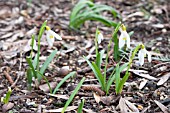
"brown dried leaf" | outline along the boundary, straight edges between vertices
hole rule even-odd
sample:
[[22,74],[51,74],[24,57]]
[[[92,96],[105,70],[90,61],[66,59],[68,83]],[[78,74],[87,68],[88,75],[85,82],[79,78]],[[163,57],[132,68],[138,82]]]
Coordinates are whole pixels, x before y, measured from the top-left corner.
[[99,103],[101,99],[101,97],[95,93],[93,93],[93,95],[95,99],[96,102]]
[[[40,90],[44,91],[45,93],[49,92],[49,89],[48,84],[44,84],[39,86]],[[58,82],[51,82],[49,83],[52,89],[56,87],[57,83]]]

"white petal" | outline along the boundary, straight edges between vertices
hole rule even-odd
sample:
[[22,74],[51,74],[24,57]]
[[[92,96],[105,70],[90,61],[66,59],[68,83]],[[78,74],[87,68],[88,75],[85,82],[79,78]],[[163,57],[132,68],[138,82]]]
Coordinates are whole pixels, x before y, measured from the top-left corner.
[[51,30],[49,30],[49,33],[54,36],[57,40],[62,40],[62,39],[58,34]]
[[100,44],[103,39],[103,37],[102,33],[99,33],[97,38],[98,40],[98,44]]
[[152,59],[151,60],[151,55],[147,50],[148,60],[150,63]]
[[138,54],[139,62],[141,66],[144,64],[144,57],[145,53],[144,55],[142,50],[140,50]]
[[125,40],[123,40],[123,35],[121,34],[119,38],[119,48],[121,49],[125,44]]
[[48,31],[47,33],[47,37],[46,38],[48,43],[50,47],[52,47],[54,42],[54,38],[50,38],[50,34],[51,35]]

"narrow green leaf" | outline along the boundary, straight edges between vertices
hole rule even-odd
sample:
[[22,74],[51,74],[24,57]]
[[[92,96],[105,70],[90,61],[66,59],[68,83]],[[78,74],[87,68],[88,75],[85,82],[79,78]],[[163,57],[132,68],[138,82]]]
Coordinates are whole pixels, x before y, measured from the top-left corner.
[[96,64],[100,70],[101,68],[102,58],[104,54],[104,50],[101,51],[101,52],[97,54],[96,60]]
[[103,76],[100,70],[94,62],[92,62],[92,64],[94,68],[95,72],[100,84],[101,84],[102,90],[105,90],[105,81]]
[[77,113],[82,113],[82,110],[84,105],[85,99],[83,99],[80,104],[78,108]]
[[47,22],[48,21],[44,21],[44,22],[41,27],[39,32],[38,39],[38,48],[37,59],[36,70],[39,71],[39,64],[40,50],[40,41],[45,29]]
[[[48,66],[55,56],[57,52],[57,50],[54,50],[48,57],[42,66],[40,70],[40,73],[43,74],[44,74],[44,73]],[[41,79],[41,77],[38,77],[39,82]]]
[[[96,71],[97,68],[94,67],[94,63],[92,66],[92,64],[85,56],[84,58],[94,73],[96,78],[97,78],[103,90],[104,88],[104,81],[103,83],[104,79],[103,76],[98,68],[98,71],[97,69]],[[97,67],[97,66],[96,65],[96,67]]]
[[115,87],[116,91],[116,95],[118,93],[119,89],[118,90],[119,86],[118,88],[120,81],[120,75],[119,64],[117,64],[116,69],[115,77],[116,83],[116,89]]
[[118,88],[117,94],[121,93],[123,88],[124,83],[126,82],[130,74],[128,73],[130,72],[126,73],[122,80],[120,82]]
[[38,57],[38,55],[36,54],[33,61],[33,65],[34,69],[36,68]]
[[56,87],[53,92],[53,94],[55,94],[64,82],[71,77],[73,77],[76,73],[77,72],[72,72],[70,73],[63,78]]
[[117,33],[121,24],[120,22],[116,27],[112,35],[114,42],[114,57],[117,62],[119,59],[119,53],[120,55],[119,51],[118,38]]
[[29,90],[31,90],[31,86],[32,82],[33,73],[31,68],[29,68],[28,70],[27,68],[26,76],[27,74],[28,87]]
[[29,66],[32,70],[34,77],[37,78],[36,73],[34,67],[32,63],[32,61],[31,57],[26,57],[26,60]]
[[62,111],[62,113],[64,113],[66,109],[73,99],[74,97],[77,93],[80,88],[85,80],[85,77],[83,77],[73,92],[70,97],[67,101]]
[[7,104],[9,101],[12,91],[10,87],[8,87],[8,91],[6,95],[4,103]]
[[76,4],[71,13],[70,19],[74,18],[82,9],[88,5],[93,6],[95,4],[93,2],[86,0],[82,0],[84,1],[80,1]]
[[124,64],[120,66],[120,72],[121,72],[127,67],[129,63],[124,63]]

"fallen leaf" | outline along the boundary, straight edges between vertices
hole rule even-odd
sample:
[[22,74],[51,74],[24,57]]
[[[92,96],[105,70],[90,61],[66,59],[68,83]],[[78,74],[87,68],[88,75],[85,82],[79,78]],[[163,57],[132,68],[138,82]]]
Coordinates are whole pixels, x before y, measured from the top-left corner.
[[52,94],[48,93],[50,94],[46,94],[50,96],[59,98],[67,100],[69,99],[69,96],[65,95],[57,94]]
[[100,99],[101,97],[95,93],[93,93],[93,95],[95,99],[95,100],[98,104],[100,101]]
[[[47,83],[39,86],[40,90],[44,91],[45,93],[49,92],[49,88]],[[52,89],[54,89],[56,87],[57,83],[58,82],[51,82],[49,83]]]
[[163,84],[169,79],[170,75],[170,73],[166,73],[168,74],[163,75],[160,79],[157,84],[158,86]]
[[139,89],[142,89],[146,84],[148,80],[144,79],[142,79],[141,83],[140,81]]

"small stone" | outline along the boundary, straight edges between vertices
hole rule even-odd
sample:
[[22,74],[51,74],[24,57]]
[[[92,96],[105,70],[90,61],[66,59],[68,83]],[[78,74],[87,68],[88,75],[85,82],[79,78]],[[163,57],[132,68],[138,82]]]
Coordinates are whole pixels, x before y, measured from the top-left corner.
[[69,66],[64,66],[59,70],[58,75],[63,77],[67,75],[68,73],[69,75],[70,69],[69,71]]

